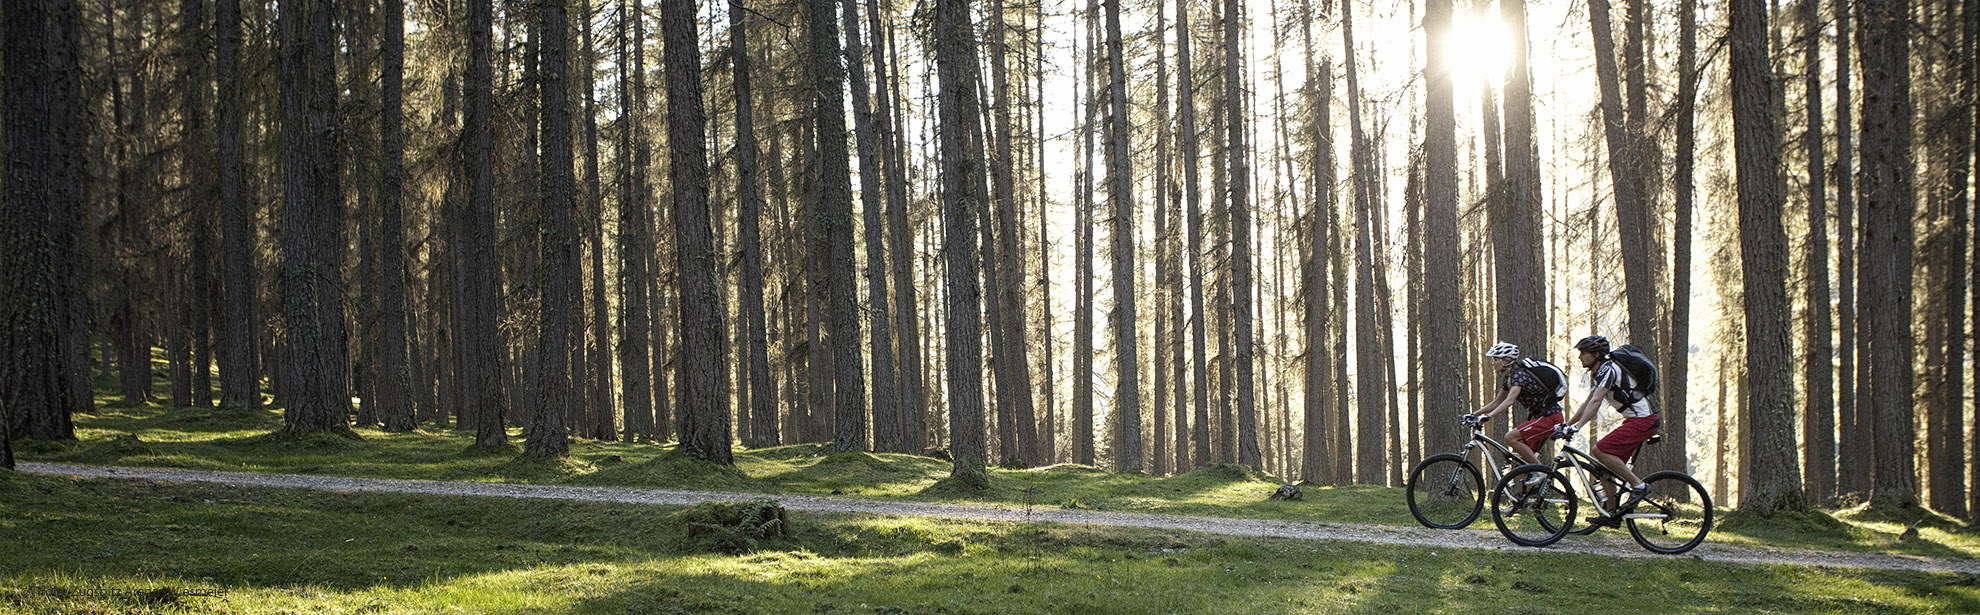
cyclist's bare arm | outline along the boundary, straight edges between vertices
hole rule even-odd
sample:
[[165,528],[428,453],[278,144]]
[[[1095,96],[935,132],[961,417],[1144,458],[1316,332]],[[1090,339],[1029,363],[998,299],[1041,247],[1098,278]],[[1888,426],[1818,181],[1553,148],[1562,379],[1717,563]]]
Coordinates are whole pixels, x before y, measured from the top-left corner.
[[1515,385],[1502,392],[1500,396],[1490,403],[1478,413],[1481,423],[1512,405],[1522,390],[1521,386]]
[[1592,391],[1575,415],[1567,424],[1572,427],[1578,429],[1594,418],[1595,414],[1599,411],[1602,399],[1609,395],[1609,389],[1605,387],[1598,387]]

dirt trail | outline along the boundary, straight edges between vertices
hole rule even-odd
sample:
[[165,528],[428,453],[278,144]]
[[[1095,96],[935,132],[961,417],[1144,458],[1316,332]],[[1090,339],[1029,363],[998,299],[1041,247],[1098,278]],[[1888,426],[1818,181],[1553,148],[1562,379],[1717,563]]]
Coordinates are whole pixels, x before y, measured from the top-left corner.
[[1322,541],[1349,541],[1414,547],[1589,554],[1635,559],[1678,557],[1730,563],[1980,574],[1980,559],[1763,548],[1707,543],[1682,556],[1662,556],[1645,551],[1624,535],[1608,531],[1607,536],[1570,537],[1543,550],[1513,546],[1490,528],[1449,531],[1410,526],[1285,521],[999,506],[911,502],[835,497],[653,489],[385,479],[33,463],[21,463],[18,470],[35,474],[355,492],[550,499],[664,505],[687,505],[707,501],[740,501],[770,496],[789,509],[816,512],[923,516],[983,521],[1060,523],[1072,525],[1113,526]]

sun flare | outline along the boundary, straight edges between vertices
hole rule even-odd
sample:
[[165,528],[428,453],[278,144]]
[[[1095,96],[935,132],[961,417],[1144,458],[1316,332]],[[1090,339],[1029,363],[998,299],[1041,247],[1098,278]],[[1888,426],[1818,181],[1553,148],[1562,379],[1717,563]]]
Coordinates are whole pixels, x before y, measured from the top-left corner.
[[1495,15],[1477,16],[1461,14],[1454,16],[1449,41],[1445,48],[1445,59],[1454,80],[1461,84],[1487,78],[1495,85],[1501,81],[1509,65],[1509,42],[1505,30]]

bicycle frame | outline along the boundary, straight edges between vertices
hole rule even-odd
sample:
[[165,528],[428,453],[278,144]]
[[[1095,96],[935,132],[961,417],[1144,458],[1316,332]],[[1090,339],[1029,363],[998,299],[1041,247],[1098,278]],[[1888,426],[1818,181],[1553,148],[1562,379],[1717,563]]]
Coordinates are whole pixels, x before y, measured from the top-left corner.
[[[1555,468],[1567,478],[1571,489],[1590,504],[1596,517],[1608,517],[1614,513],[1606,500],[1608,495],[1598,489],[1598,484],[1619,482],[1608,469],[1590,455],[1572,445],[1571,438],[1562,441],[1560,453],[1554,457]],[[1617,517],[1618,521],[1632,518],[1651,519],[1663,517],[1656,513],[1632,513]],[[1622,488],[1618,483],[1616,495],[1620,497]],[[1634,455],[1626,462],[1634,460]]]

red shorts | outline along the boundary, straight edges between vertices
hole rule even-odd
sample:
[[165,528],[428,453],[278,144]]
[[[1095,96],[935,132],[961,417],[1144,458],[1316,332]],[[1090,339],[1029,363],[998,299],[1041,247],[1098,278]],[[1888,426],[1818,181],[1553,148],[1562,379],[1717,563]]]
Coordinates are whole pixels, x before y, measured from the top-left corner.
[[1555,426],[1563,422],[1563,412],[1555,412],[1548,415],[1532,419],[1518,426],[1516,430],[1520,435],[1520,439],[1526,444],[1529,449],[1538,450],[1541,446],[1552,434]]
[[1639,449],[1642,444],[1660,431],[1658,414],[1645,417],[1625,418],[1621,425],[1604,436],[1597,444],[1597,450],[1627,460]]

